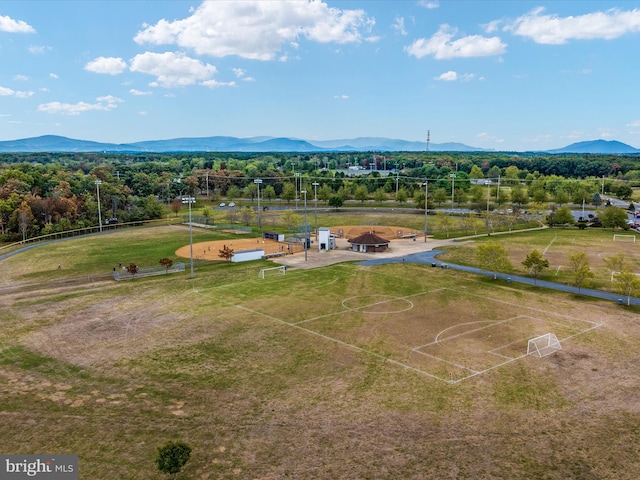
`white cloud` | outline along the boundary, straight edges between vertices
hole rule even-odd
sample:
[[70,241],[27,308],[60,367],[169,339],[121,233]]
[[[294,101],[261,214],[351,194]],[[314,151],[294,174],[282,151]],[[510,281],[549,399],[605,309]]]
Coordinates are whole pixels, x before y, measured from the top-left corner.
[[391,24],[392,29],[393,29],[399,32],[403,36],[408,34],[407,30],[406,30],[403,17],[396,17],[392,25]]
[[640,120],[636,120],[627,124],[626,126],[631,128],[635,128],[640,127]]
[[577,16],[561,17],[555,15],[543,14],[545,8],[539,7],[522,16],[505,26],[505,30],[510,31],[517,35],[528,37],[540,44],[564,44],[571,40],[598,39],[614,39],[626,34],[640,31],[640,9],[622,11],[616,8],[601,12],[596,12]]
[[232,87],[236,86],[236,83],[232,81],[233,82],[220,82],[213,79],[209,80],[207,80],[200,83],[200,85],[210,88],[216,88],[223,87],[227,86]]
[[108,111],[116,108],[118,103],[124,102],[123,100],[113,96],[109,95],[96,98],[97,103],[92,104],[84,102],[79,102],[75,104],[56,102],[51,102],[37,106],[39,111],[52,114],[60,114],[74,116],[89,111]]
[[26,98],[30,97],[35,93],[32,91],[17,91],[16,90],[15,95],[17,98]]
[[506,44],[498,37],[485,37],[478,35],[472,35],[453,40],[453,37],[457,34],[457,30],[447,25],[441,25],[438,32],[428,39],[420,38],[404,48],[407,53],[414,56],[419,59],[425,56],[430,55],[437,59],[466,58],[500,55],[506,52]]
[[346,100],[350,98],[348,95],[344,94],[340,95],[335,95],[334,98],[337,99]]
[[256,80],[252,77],[250,77],[246,76],[246,72],[244,69],[238,68],[232,68],[232,70],[235,76],[243,81],[248,82],[253,82]]
[[17,81],[28,81],[29,79],[29,77],[25,75],[21,74],[16,74],[18,75],[14,75],[13,79]]
[[47,46],[32,45],[28,47],[28,51],[32,54],[37,55],[41,55],[48,51],[52,51],[53,49],[52,47],[48,46]]
[[130,89],[129,92],[132,95],[137,96],[141,96],[150,95],[153,93],[150,91],[142,91],[135,89]]
[[342,10],[332,7],[321,1],[278,1],[247,0],[243,1],[205,1],[188,17],[182,20],[170,21],[163,19],[154,25],[148,25],[133,38],[138,44],[173,44],[192,49],[197,53],[221,57],[233,55],[256,60],[274,60],[284,45],[296,41],[300,36],[321,43],[333,42],[342,44],[362,41],[364,32],[369,31],[375,23],[363,10]]
[[432,9],[439,8],[439,0],[419,0],[418,4],[423,7],[428,9]]
[[21,20],[15,20],[8,16],[4,16],[0,15],[0,31],[8,32],[13,33],[35,33],[36,31],[32,26]]
[[453,71],[448,71],[436,77],[434,77],[435,80],[446,81],[453,81],[457,80],[458,76],[457,77],[457,72]]
[[32,91],[16,91],[10,88],[0,86],[0,96],[14,96],[17,98],[26,98],[30,97],[35,93]]
[[49,77],[53,79],[57,79],[60,77],[55,73],[51,73],[50,72]]
[[216,66],[208,64],[204,64],[198,60],[188,57],[181,53],[168,52],[162,53],[144,52],[146,53],[136,55],[131,61],[130,71],[138,72],[156,76],[156,81],[150,83],[149,86],[170,88],[171,87],[192,85],[197,82],[207,80],[217,72]]
[[95,73],[103,74],[116,75],[120,74],[127,68],[127,64],[122,58],[116,57],[104,57],[100,56],[85,65],[85,70]]

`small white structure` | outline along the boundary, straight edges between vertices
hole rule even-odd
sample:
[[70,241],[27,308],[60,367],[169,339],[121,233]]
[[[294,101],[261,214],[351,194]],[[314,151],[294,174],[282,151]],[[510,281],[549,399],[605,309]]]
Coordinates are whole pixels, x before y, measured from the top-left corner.
[[256,249],[252,250],[245,250],[234,252],[230,262],[242,262],[261,259],[264,257],[265,253],[263,249]]
[[335,249],[336,245],[335,235],[331,235],[329,228],[325,227],[320,227],[322,228],[318,228],[317,236],[317,240],[318,246],[319,251]]

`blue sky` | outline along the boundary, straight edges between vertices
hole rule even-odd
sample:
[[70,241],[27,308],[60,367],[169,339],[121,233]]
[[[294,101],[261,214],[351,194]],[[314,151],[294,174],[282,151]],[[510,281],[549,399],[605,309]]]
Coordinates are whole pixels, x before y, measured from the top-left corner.
[[424,141],[429,129],[432,143],[459,142],[476,147],[518,151],[551,149],[582,140],[615,139],[640,148],[640,1],[463,1],[429,0],[315,1],[107,1],[3,0],[0,4],[0,141],[50,134],[113,143],[172,138],[223,135],[243,137],[280,136],[322,140],[372,136]]

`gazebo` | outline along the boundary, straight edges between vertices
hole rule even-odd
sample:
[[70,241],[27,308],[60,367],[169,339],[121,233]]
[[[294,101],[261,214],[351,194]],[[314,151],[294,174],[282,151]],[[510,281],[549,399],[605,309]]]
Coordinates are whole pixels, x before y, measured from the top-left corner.
[[362,252],[378,252],[387,251],[390,241],[383,238],[377,235],[373,232],[368,232],[347,241],[351,244],[351,250]]

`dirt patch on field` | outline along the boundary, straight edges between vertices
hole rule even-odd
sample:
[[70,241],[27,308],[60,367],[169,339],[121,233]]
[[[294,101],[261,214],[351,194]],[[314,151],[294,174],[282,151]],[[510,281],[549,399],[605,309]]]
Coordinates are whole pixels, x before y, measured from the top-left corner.
[[[280,253],[286,255],[296,253],[303,250],[303,245],[291,244],[268,239],[254,238],[244,238],[231,240],[201,242],[193,244],[193,254],[195,259],[218,261],[225,261],[219,256],[221,251],[226,247],[231,249],[236,253],[241,251],[254,250],[259,249],[264,251],[265,255],[270,255]],[[175,251],[177,256],[185,258],[190,258],[190,246],[187,245]]]

